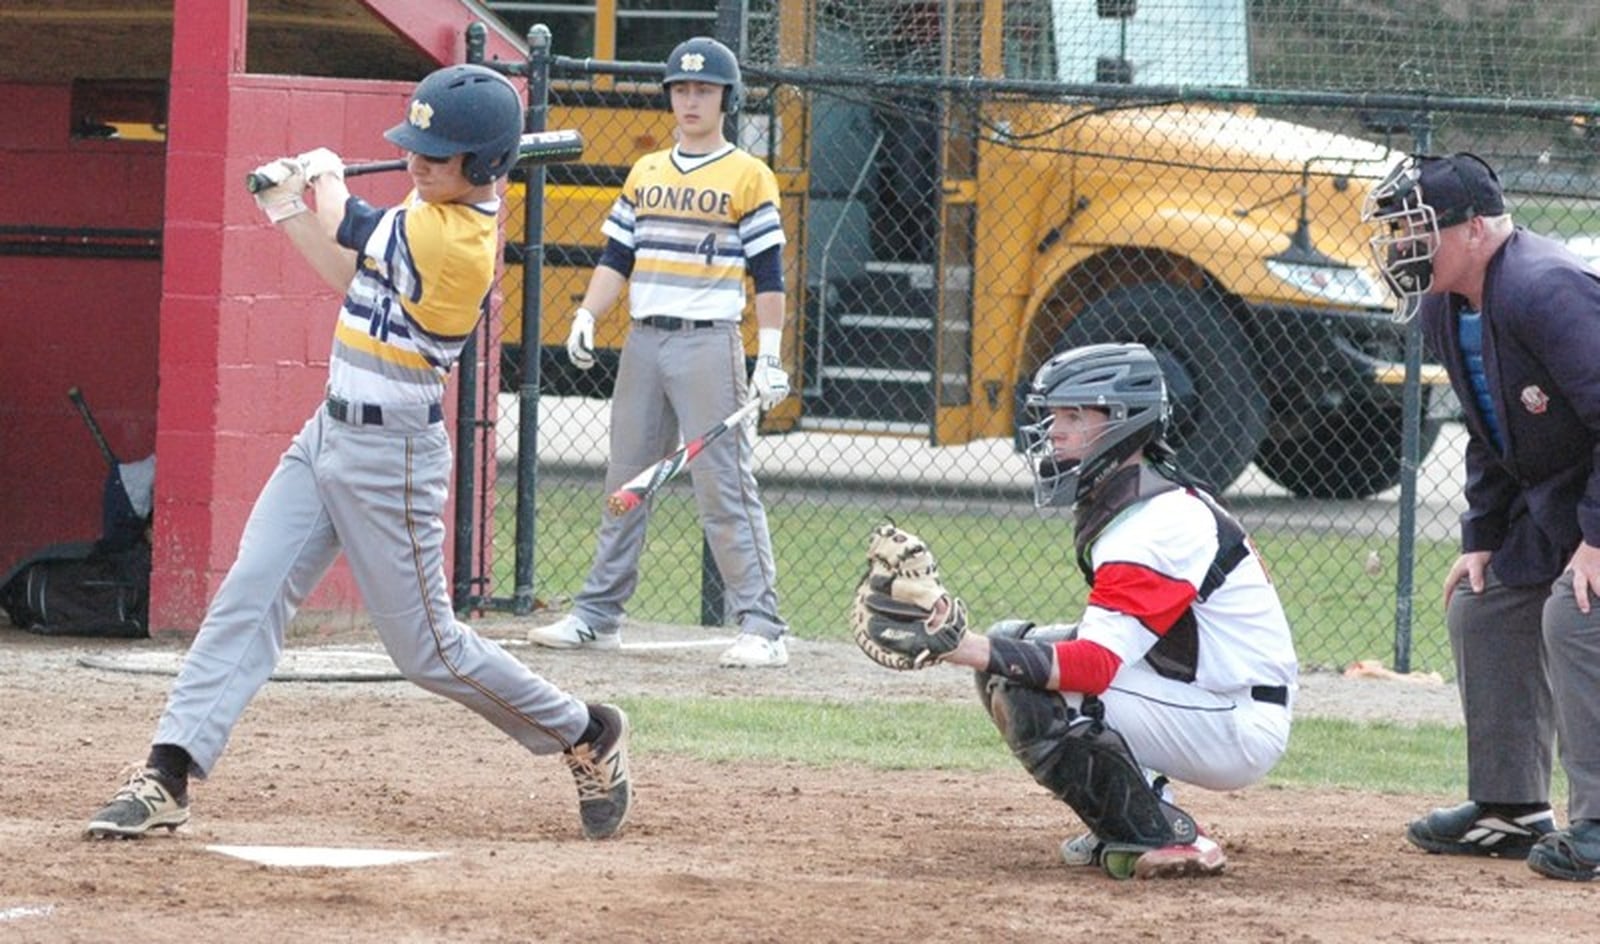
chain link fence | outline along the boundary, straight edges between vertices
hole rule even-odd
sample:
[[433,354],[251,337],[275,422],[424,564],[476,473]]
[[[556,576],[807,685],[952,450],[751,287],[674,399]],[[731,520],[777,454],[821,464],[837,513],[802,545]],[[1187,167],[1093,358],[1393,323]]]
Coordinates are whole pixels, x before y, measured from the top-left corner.
[[[1349,2],[1029,2],[814,2],[800,18],[772,0],[751,5],[744,60],[750,95],[731,131],[776,170],[784,193],[790,321],[784,352],[798,395],[763,420],[755,461],[772,529],[784,615],[801,638],[841,638],[869,527],[887,515],[928,539],[979,623],[1016,616],[1051,622],[1076,618],[1086,591],[1072,560],[1070,518],[1031,507],[1031,473],[1013,445],[1020,393],[1035,367],[1057,349],[1102,340],[1141,340],[1159,354],[1175,401],[1173,434],[1185,466],[1209,479],[1255,536],[1282,592],[1306,666],[1339,666],[1360,658],[1450,673],[1439,586],[1456,553],[1464,439],[1454,402],[1408,327],[1391,319],[1359,215],[1367,186],[1404,152],[1474,150],[1499,168],[1515,219],[1591,255],[1600,224],[1595,184],[1598,13],[1577,2],[1390,5]],[[589,144],[582,163],[534,169],[534,229],[524,227],[528,186],[513,186],[502,302],[482,341],[480,444],[462,460],[480,465],[488,486],[464,503],[457,598],[479,608],[562,609],[588,572],[602,509],[610,385],[627,318],[621,309],[600,318],[600,366],[585,375],[567,366],[562,342],[603,240],[598,229],[634,159],[672,143],[658,65],[535,54],[528,70],[549,127],[579,127]],[[717,623],[720,603],[686,480],[656,498],[633,620]]]

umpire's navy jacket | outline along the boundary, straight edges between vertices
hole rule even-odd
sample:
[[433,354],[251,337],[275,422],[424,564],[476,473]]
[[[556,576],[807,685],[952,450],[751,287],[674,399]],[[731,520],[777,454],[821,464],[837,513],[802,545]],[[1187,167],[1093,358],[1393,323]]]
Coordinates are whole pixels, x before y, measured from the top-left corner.
[[1522,586],[1551,581],[1560,575],[1581,540],[1600,548],[1600,353],[1600,277],[1557,242],[1518,228],[1488,264],[1483,297],[1483,359],[1488,389],[1498,417],[1503,450],[1495,448],[1463,365],[1456,316],[1465,301],[1460,295],[1430,295],[1422,299],[1419,314],[1427,345],[1446,367],[1470,434],[1465,460],[1467,509],[1462,519],[1462,551],[1494,551],[1490,566],[1505,585]]

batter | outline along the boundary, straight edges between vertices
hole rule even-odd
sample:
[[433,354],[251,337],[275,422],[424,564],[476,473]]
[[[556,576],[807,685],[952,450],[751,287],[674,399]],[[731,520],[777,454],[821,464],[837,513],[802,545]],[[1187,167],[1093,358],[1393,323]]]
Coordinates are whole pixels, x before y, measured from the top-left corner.
[[189,819],[189,780],[213,773],[236,722],[276,666],[294,612],[343,551],[387,654],[410,681],[467,706],[535,754],[561,753],[577,781],[582,828],[587,838],[608,838],[622,827],[632,798],[626,752],[628,721],[621,709],[574,699],[456,620],[444,573],[444,520],[452,456],[441,405],[450,371],[486,308],[499,249],[497,183],[514,164],[523,111],[517,91],[505,78],[482,66],[455,66],[437,71],[418,84],[403,121],[384,136],[406,150],[414,189],[400,205],[382,210],[348,194],[339,157],[324,148],[269,163],[256,172],[277,184],[257,194],[258,203],[326,282],[345,293],[334,335],[325,401],[296,436],[256,501],[240,541],[238,555],[211,604],[168,697],[146,762],[87,825],[90,837],[138,836],[155,827],[174,829]]

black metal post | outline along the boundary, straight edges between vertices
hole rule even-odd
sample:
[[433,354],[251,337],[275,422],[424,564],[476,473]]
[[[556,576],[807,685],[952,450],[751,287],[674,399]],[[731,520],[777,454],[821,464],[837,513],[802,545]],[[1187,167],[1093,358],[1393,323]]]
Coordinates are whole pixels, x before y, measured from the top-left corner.
[[[455,473],[455,501],[452,582],[452,601],[457,612],[466,612],[474,607],[475,562],[473,552],[476,484],[474,477],[477,472],[475,458],[477,427],[478,343],[475,331],[464,344],[457,367],[458,402],[455,416],[457,459]],[[486,39],[486,27],[480,22],[473,22],[466,30],[466,62],[482,63]]]
[[[1397,552],[1394,669],[1403,674],[1410,671],[1414,612],[1417,476],[1420,457],[1422,396],[1420,375],[1422,340],[1420,322],[1413,316],[1407,324],[1404,365],[1402,448]],[[1431,117],[1425,113],[1417,116],[1412,132],[1418,153],[1427,153],[1431,147]]]
[[[537,447],[538,443],[542,305],[543,235],[543,204],[546,173],[542,163],[527,164],[525,171],[525,227],[522,248],[523,284],[522,288],[521,381],[519,388],[519,435],[517,454],[515,583],[513,611],[522,616],[532,611],[534,604],[537,498]],[[532,132],[547,130],[551,57],[551,32],[544,24],[534,24],[528,32],[528,105],[524,130]]]

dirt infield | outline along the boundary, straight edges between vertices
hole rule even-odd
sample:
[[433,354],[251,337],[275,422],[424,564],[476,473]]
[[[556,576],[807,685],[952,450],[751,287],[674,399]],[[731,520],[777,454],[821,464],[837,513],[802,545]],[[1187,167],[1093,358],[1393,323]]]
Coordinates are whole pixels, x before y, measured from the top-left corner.
[[[1315,942],[1572,941],[1594,938],[1597,888],[1542,880],[1517,862],[1433,858],[1407,848],[1399,836],[1404,820],[1435,799],[1266,787],[1226,794],[1187,789],[1181,798],[1229,849],[1229,873],[1209,882],[1123,883],[1059,864],[1055,849],[1075,820],[1017,769],[987,774],[703,762],[645,751],[633,758],[638,801],[624,837],[602,844],[579,839],[571,777],[558,762],[532,758],[464,710],[403,683],[270,683],[247,713],[218,772],[195,790],[195,819],[180,831],[128,843],[81,840],[82,823],[114,787],[120,766],[141,756],[169,677],[85,668],[77,660],[87,651],[174,652],[170,643],[64,644],[3,629],[0,658],[9,775],[0,784],[0,940],[35,942],[138,940],[232,941],[940,942],[1039,940]],[[698,646],[690,644],[597,657],[512,649],[549,676],[591,698],[693,692],[807,694],[833,698],[968,697],[958,672],[898,676],[868,665],[847,646],[801,643],[783,672],[732,673],[714,669],[715,645]],[[357,869],[266,867],[208,852],[211,844],[351,847],[445,853],[425,862]],[[1450,699],[1414,692],[1395,697],[1449,714]],[[1319,713],[1336,709],[1338,686],[1315,681]],[[673,719],[634,711],[635,727],[670,726]],[[1376,687],[1348,699],[1371,706]],[[504,623],[485,634],[515,640]]]

